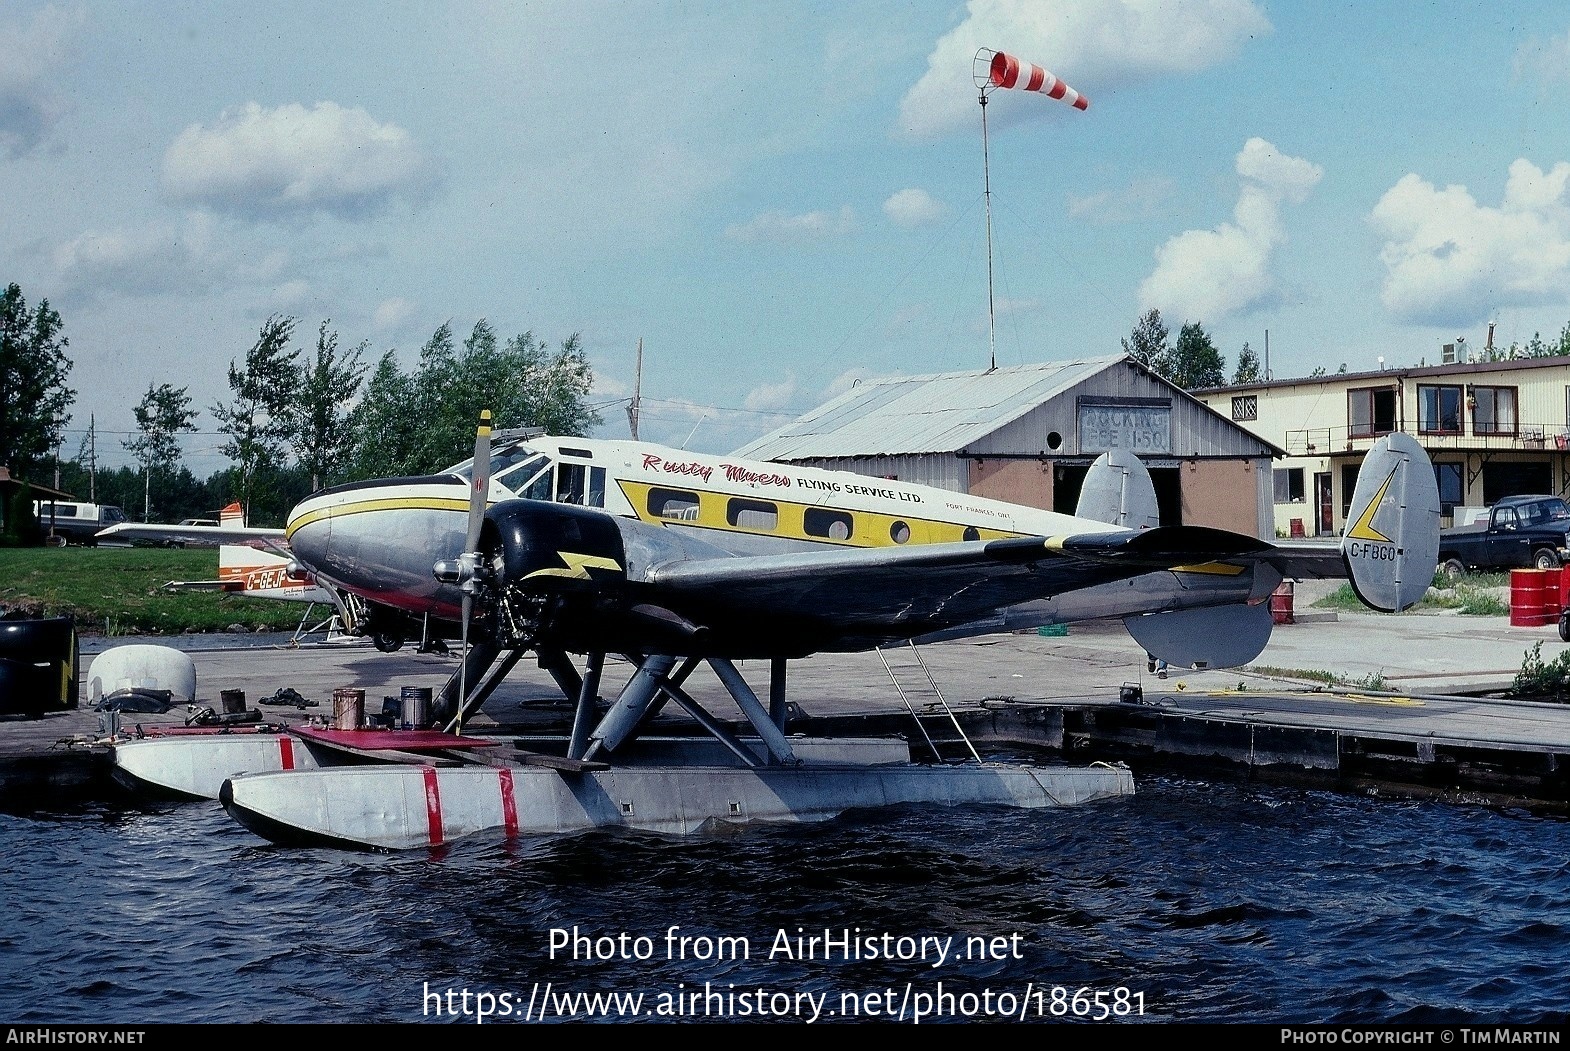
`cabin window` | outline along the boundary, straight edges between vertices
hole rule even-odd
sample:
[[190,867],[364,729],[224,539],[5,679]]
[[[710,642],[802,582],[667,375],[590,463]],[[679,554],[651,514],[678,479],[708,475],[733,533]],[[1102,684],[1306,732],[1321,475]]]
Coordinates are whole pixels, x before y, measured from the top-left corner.
[[1348,407],[1349,437],[1370,437],[1391,432],[1396,429],[1397,392],[1395,387],[1355,388],[1348,392]]
[[649,493],[647,506],[650,514],[656,517],[685,521],[694,521],[698,520],[699,506],[698,495],[694,492],[660,488],[652,488]]
[[967,526],[963,531],[962,536],[962,540],[967,541],[976,541],[980,539],[979,530],[973,526]]
[[907,522],[901,521],[895,521],[890,528],[890,536],[894,543],[899,544],[905,544],[911,539],[911,529]]
[[1304,468],[1276,469],[1273,474],[1274,490],[1274,500],[1275,504],[1300,503],[1306,502]]
[[602,467],[591,467],[589,474],[589,483],[588,502],[589,506],[604,508],[605,504],[606,469]]
[[804,513],[804,529],[808,535],[836,541],[848,540],[853,532],[853,518],[849,513],[818,508],[807,508]]
[[570,504],[585,504],[587,468],[582,464],[561,463],[558,468],[555,502]]
[[731,526],[744,529],[771,531],[777,527],[778,520],[777,507],[774,503],[733,497],[727,504],[727,521]]
[[1512,435],[1517,432],[1516,387],[1505,387],[1474,386],[1471,391],[1475,403],[1473,407],[1473,434],[1497,434]]
[[1458,386],[1433,386],[1419,385],[1419,432],[1427,434],[1462,434],[1462,388]]
[[1246,395],[1244,396],[1234,396],[1231,400],[1231,418],[1235,421],[1257,421],[1257,395]]

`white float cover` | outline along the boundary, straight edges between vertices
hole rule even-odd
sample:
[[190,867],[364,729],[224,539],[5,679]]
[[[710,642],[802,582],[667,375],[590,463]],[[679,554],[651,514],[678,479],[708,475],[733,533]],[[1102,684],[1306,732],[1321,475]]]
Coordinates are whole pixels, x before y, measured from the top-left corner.
[[196,696],[196,674],[194,661],[188,654],[168,646],[145,644],[128,644],[107,650],[92,660],[88,685],[89,700],[94,703],[122,689],[169,690],[174,703],[194,703]]

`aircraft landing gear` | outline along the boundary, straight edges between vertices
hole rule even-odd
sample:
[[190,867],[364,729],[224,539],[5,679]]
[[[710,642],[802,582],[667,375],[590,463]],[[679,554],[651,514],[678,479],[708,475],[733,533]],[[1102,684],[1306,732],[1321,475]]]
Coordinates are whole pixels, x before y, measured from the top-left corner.
[[401,634],[390,630],[380,630],[372,633],[371,639],[378,651],[390,653],[399,650],[403,645],[405,640]]

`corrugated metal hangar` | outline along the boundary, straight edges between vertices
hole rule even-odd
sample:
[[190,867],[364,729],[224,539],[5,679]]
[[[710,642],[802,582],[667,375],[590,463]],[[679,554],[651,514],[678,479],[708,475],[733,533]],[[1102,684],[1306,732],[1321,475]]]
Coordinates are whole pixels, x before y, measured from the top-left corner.
[[862,382],[832,401],[736,451],[739,456],[895,478],[1070,513],[1074,510],[1085,472],[1098,454],[1114,447],[1132,448],[1153,474],[1164,523],[1210,525],[1267,537],[1274,535],[1271,461],[1285,453],[1214,411],[1126,354],[979,371],[889,378]]

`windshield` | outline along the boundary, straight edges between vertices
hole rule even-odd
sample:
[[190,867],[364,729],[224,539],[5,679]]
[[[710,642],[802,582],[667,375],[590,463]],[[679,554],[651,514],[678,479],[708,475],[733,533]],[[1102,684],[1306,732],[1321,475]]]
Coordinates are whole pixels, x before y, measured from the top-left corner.
[[[492,481],[502,486],[515,495],[539,499],[549,499],[549,474],[551,462],[547,456],[522,443],[512,443],[493,450],[489,466]],[[457,474],[467,480],[472,480],[472,459],[449,469],[449,473]]]

